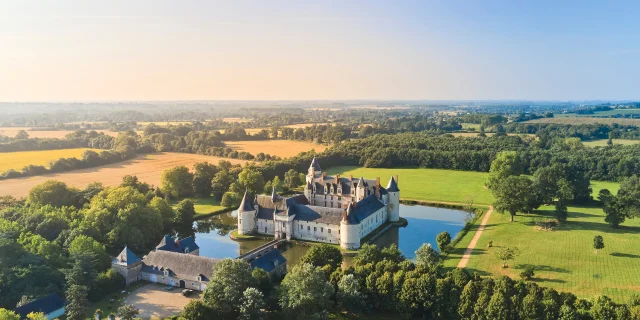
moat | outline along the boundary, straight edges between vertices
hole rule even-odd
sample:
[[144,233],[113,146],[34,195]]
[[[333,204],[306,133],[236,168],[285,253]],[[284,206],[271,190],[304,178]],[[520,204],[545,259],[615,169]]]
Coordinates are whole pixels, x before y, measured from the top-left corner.
[[[415,205],[400,205],[400,216],[408,220],[408,226],[399,228],[393,227],[373,242],[379,246],[388,246],[395,243],[407,258],[414,258],[414,252],[424,243],[430,243],[436,248],[436,235],[441,232],[446,231],[455,237],[471,216],[468,212],[457,210]],[[195,235],[196,241],[200,247],[200,255],[215,258],[237,257],[269,241],[268,240],[235,241],[229,238],[229,232],[236,228],[237,221],[233,213],[229,212],[195,223]],[[294,265],[308,250],[308,246],[297,244],[289,244],[281,251],[290,265]]]

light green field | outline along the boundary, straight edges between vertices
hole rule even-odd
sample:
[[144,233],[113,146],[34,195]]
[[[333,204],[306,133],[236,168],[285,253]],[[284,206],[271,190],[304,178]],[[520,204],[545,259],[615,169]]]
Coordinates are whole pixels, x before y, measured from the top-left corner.
[[86,148],[75,148],[73,149],[45,150],[39,151],[25,151],[0,153],[0,173],[12,169],[19,171],[27,165],[41,165],[47,167],[51,161],[61,158],[80,158],[85,150],[93,150]]
[[449,202],[467,202],[467,198],[473,198],[474,204],[490,204],[494,199],[489,190],[484,187],[485,182],[487,181],[488,173],[478,172],[445,170],[433,169],[424,169],[420,168],[416,169],[406,168],[393,169],[373,168],[365,168],[344,166],[342,167],[333,167],[327,173],[331,175],[340,174],[345,177],[351,174],[356,178],[362,176],[369,179],[381,178],[381,185],[386,186],[391,176],[394,175],[399,175],[399,188],[401,191],[401,198],[423,200]]
[[[194,203],[194,208],[196,212],[196,216],[200,215],[209,214],[215,211],[221,210],[225,208],[220,205],[219,201],[216,200],[212,197],[200,198],[194,197],[189,199]],[[176,204],[177,206],[178,201],[172,201],[171,204],[175,210]]]
[[461,123],[462,129],[465,130],[471,130],[480,131],[481,124],[469,123]]
[[[537,219],[553,218],[553,207],[544,207],[535,214],[516,216],[515,222],[510,223],[508,214],[493,213],[482,236],[479,241],[467,266],[468,272],[477,272],[481,275],[507,275],[515,279],[528,264],[535,267],[534,281],[541,285],[554,288],[560,291],[569,291],[581,297],[590,297],[601,294],[607,295],[618,302],[626,302],[631,294],[640,290],[640,270],[637,266],[640,261],[640,220],[628,220],[618,229],[611,228],[604,221],[604,215],[601,208],[587,207],[569,207],[569,222],[553,231],[540,231],[535,228],[534,223]],[[515,260],[509,263],[510,267],[503,270],[501,261],[495,255],[496,247],[506,245],[519,247],[520,254]],[[468,243],[461,242],[447,260],[446,266],[455,265]],[[596,254],[592,246],[594,235],[600,235],[604,238],[605,248]],[[489,241],[493,241],[494,248],[488,248]],[[476,232],[469,232],[467,237],[471,237]]]
[[[602,147],[607,146],[608,139],[598,139],[600,140],[583,141],[584,146],[591,147]],[[640,140],[617,139],[612,139],[613,144],[630,145],[639,144]]]

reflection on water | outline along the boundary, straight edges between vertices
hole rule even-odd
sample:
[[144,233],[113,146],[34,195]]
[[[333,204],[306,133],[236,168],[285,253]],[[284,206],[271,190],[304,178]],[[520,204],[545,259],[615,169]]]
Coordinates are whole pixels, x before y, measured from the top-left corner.
[[[430,243],[436,249],[436,234],[447,230],[453,237],[463,228],[466,221],[470,218],[470,214],[464,211],[423,206],[416,206],[400,205],[400,215],[409,221],[407,227],[390,229],[373,243],[379,246],[388,246],[395,243],[407,258],[415,258],[414,252],[424,243]],[[178,232],[181,236],[194,234],[197,242],[200,247],[200,255],[215,258],[237,257],[271,240],[270,239],[245,241],[235,241],[230,239],[229,232],[235,229],[237,219],[233,212],[218,215],[208,219],[196,222],[192,230]],[[287,244],[282,250],[290,265],[295,265],[308,250],[308,246],[296,244]]]

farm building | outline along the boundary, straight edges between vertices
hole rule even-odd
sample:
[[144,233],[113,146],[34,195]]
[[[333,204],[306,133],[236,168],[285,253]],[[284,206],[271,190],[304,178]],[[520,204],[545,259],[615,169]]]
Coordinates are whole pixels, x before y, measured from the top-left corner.
[[356,179],[352,177],[328,176],[323,172],[315,158],[311,162],[306,179],[305,193],[286,198],[279,196],[274,188],[272,195],[259,195],[252,201],[246,191],[238,210],[238,233],[243,234],[256,234],[272,235],[279,239],[295,239],[339,244],[344,249],[356,249],[360,247],[360,240],[387,221],[395,222],[399,220],[399,191],[396,177],[391,178],[385,189],[380,184],[380,179],[371,180],[362,178]]
[[65,301],[58,294],[54,293],[47,296],[31,302],[21,306],[15,309],[15,313],[19,315],[21,319],[27,319],[27,315],[30,313],[37,313],[41,312],[50,320],[58,318],[65,314]]

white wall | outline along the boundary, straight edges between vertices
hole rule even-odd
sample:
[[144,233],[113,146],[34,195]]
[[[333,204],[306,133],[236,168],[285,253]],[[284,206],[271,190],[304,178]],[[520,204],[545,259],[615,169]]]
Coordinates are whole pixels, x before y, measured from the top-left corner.
[[360,223],[360,238],[363,238],[380,226],[386,222],[387,218],[387,211],[385,206],[368,217]]
[[[257,232],[261,234],[273,235],[275,234],[275,230],[274,223],[272,220],[262,219],[257,219]],[[267,231],[266,233],[265,231],[265,227]]]
[[294,220],[293,225],[293,234],[294,238],[305,240],[325,242],[339,244],[340,242],[340,226],[336,225],[306,221]]

